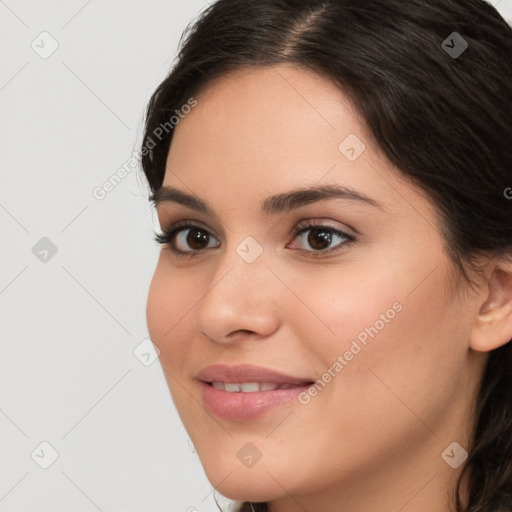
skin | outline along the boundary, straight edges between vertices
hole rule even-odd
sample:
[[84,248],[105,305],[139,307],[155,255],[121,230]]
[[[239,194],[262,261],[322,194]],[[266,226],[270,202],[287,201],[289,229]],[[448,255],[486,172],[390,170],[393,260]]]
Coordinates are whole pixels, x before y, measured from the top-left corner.
[[[192,257],[176,257],[168,245],[163,246],[149,292],[146,315],[151,338],[160,350],[160,361],[174,402],[210,482],[221,494],[235,500],[270,501],[271,511],[429,512],[450,510],[450,498],[462,466],[452,469],[440,455],[454,441],[470,451],[473,397],[478,389],[488,351],[507,342],[512,337],[510,268],[497,272],[496,262],[490,262],[479,285],[472,288],[461,278],[447,254],[434,207],[424,193],[395,169],[372,141],[346,96],[329,81],[307,70],[289,65],[244,69],[220,77],[195,96],[199,104],[177,125],[168,157],[164,183],[207,201],[217,216],[212,217],[171,201],[157,204],[158,220],[164,229],[181,220],[195,221],[210,234],[209,242]],[[357,335],[374,324],[396,302],[403,307],[306,406],[294,401],[254,421],[235,422],[213,417],[204,407],[195,374],[212,363],[253,364],[317,380],[346,352]],[[323,200],[277,215],[260,214],[260,203],[271,195],[324,184],[346,185],[378,202],[380,207],[346,199]],[[292,238],[291,230],[308,220],[353,234],[357,240],[349,246],[334,234],[329,248],[341,249],[322,256],[308,241],[308,233]],[[355,161],[348,160],[337,147],[350,134],[355,134],[367,147]],[[250,265],[235,250],[248,235],[252,236],[264,250]],[[242,464],[236,453],[249,441],[261,451],[262,457],[251,469]],[[185,242],[186,230],[178,248],[193,251]]]

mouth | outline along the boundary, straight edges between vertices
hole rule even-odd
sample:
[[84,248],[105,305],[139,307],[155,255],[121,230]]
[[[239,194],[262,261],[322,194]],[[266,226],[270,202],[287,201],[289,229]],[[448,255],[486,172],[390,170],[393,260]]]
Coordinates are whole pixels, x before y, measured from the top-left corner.
[[[242,392],[261,391],[266,390],[271,391],[275,389],[271,385],[281,386],[285,385],[290,386],[302,386],[309,383],[313,383],[314,379],[286,374],[279,371],[268,368],[251,365],[227,365],[217,364],[206,367],[195,376],[199,380],[211,384],[215,384],[216,387],[223,385],[226,391]],[[256,385],[260,386],[260,389],[256,389]]]
[[232,393],[244,393],[265,392],[277,390],[284,390],[296,388],[301,388],[312,385],[314,382],[305,382],[300,384],[286,383],[279,384],[274,382],[245,382],[241,383],[213,381],[214,382],[205,382],[216,389]]
[[258,419],[287,404],[292,405],[294,401],[314,383],[314,379],[293,376],[266,368],[247,365],[230,366],[226,365],[213,365],[202,370],[195,378],[199,381],[203,404],[212,415],[230,421],[246,421]]

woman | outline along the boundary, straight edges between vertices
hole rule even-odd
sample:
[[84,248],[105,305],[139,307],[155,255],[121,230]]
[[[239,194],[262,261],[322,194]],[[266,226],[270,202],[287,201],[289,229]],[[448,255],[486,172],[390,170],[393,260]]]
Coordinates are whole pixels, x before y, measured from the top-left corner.
[[241,510],[302,511],[512,511],[512,40],[512,30],[492,6],[481,0],[220,0],[207,9],[186,35],[175,66],[150,99],[141,156],[162,231],[155,236],[163,246],[149,292],[146,320],[175,404],[211,484]]

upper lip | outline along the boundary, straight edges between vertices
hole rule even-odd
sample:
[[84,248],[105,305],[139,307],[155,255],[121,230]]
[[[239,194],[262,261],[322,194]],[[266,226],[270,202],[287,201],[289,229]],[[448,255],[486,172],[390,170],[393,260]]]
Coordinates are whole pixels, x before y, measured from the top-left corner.
[[267,368],[250,365],[237,365],[233,366],[218,364],[206,367],[199,372],[196,377],[199,380],[206,382],[243,383],[255,382],[257,383],[296,384],[313,383],[312,379],[292,376],[273,370]]

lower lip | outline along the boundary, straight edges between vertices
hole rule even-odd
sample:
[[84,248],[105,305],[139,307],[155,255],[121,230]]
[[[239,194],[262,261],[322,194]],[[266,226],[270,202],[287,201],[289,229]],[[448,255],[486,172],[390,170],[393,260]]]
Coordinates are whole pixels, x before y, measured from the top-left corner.
[[231,421],[244,421],[256,419],[279,407],[296,399],[300,393],[308,389],[310,385],[271,391],[243,392],[229,392],[215,388],[211,385],[204,382],[200,382],[203,399],[207,409],[216,416]]

